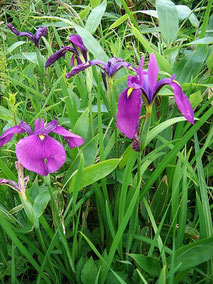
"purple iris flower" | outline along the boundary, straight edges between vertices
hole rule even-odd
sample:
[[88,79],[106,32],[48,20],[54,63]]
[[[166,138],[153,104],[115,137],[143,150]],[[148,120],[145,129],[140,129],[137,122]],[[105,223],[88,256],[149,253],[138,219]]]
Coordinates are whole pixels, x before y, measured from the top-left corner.
[[20,37],[25,36],[31,40],[32,40],[34,44],[38,47],[39,47],[39,40],[41,37],[42,36],[46,36],[47,32],[47,27],[43,26],[42,26],[37,29],[35,34],[33,34],[30,32],[20,32],[14,27],[9,23],[8,22],[7,26],[14,34]]
[[[71,51],[73,54],[70,62],[71,68],[74,64],[75,60],[77,61],[77,64],[81,64],[83,61],[81,60],[87,61],[87,49],[84,44],[81,37],[78,35],[71,34],[68,40],[71,42],[72,46],[73,47],[67,46],[65,46],[63,47],[55,53],[53,54],[48,58],[45,66],[46,68],[53,64],[53,63],[66,54],[66,52]],[[83,59],[82,57],[83,55]]]
[[158,81],[157,80],[159,70],[156,58],[152,52],[149,59],[148,70],[144,72],[143,67],[144,57],[141,58],[140,64],[137,70],[137,76],[128,76],[128,88],[126,89],[120,94],[118,102],[117,121],[117,126],[122,133],[128,138],[133,139],[137,131],[141,111],[142,101],[142,96],[146,106],[152,105],[153,102],[157,94],[162,87],[167,84],[173,88],[175,101],[179,110],[188,121],[192,124],[194,124],[194,113],[188,98],[183,92],[180,85],[174,80],[175,76],[174,74],[171,78],[165,78]]
[[96,65],[100,67],[103,71],[105,75],[106,73],[109,77],[113,77],[114,74],[123,67],[126,68],[136,71],[136,69],[129,63],[120,58],[114,58],[114,57],[109,59],[108,63],[106,63],[100,60],[94,60],[83,63],[76,66],[68,73],[66,74],[66,78],[68,78],[68,79],[91,66]]
[[58,126],[58,122],[54,120],[47,124],[44,123],[44,119],[41,120],[37,119],[35,121],[34,133],[28,124],[22,121],[18,125],[8,129],[0,137],[0,147],[4,144],[11,140],[14,134],[19,133],[27,132],[29,136],[19,140],[16,146],[16,153],[18,160],[27,170],[32,171],[44,176],[56,171],[65,163],[66,158],[66,154],[64,148],[61,143],[57,141],[48,135],[52,132],[56,133],[64,137],[70,148],[77,147],[81,146],[84,142],[83,138],[66,130],[63,126]]

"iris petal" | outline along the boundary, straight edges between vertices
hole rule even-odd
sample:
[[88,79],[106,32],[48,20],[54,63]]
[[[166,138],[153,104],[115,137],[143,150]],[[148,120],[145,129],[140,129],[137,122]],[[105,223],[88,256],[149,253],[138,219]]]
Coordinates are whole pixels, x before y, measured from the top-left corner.
[[148,70],[147,72],[149,80],[149,91],[151,95],[152,96],[153,96],[155,87],[157,83],[157,79],[159,71],[159,70],[156,58],[154,53],[151,53],[149,59]]
[[140,85],[143,86],[143,68],[144,60],[144,56],[142,56],[140,61],[139,68],[137,70],[137,74],[139,78]]
[[43,26],[41,26],[37,29],[35,37],[37,42],[38,42],[41,36],[46,36],[47,32],[47,27]]
[[54,119],[51,121],[46,125],[44,131],[45,129],[44,134],[47,135],[52,131],[58,126],[58,124],[57,120]]
[[104,62],[100,60],[93,60],[89,61],[89,62],[91,66],[96,65],[100,67],[101,68],[106,72],[107,68],[107,64]]
[[173,82],[169,84],[173,89],[174,91],[174,95],[175,101],[177,105],[179,110],[188,121],[192,124],[194,124],[194,113],[192,107],[188,98],[183,92],[182,89],[179,84],[173,81]]
[[41,122],[39,118],[38,117],[35,121],[34,133],[37,134],[44,134],[44,118],[42,118]]
[[194,113],[192,107],[188,98],[183,92],[181,87],[178,83],[173,80],[175,76],[174,74],[171,78],[164,78],[157,82],[154,92],[154,97],[160,89],[166,84],[172,87],[173,88],[175,101],[177,105],[179,110],[183,115],[190,123],[194,124]]
[[7,26],[14,34],[20,37],[25,36],[31,40],[32,40],[34,44],[38,47],[38,42],[41,36],[45,36],[47,32],[47,27],[42,26],[37,29],[36,34],[37,35],[35,35],[30,32],[20,32],[14,27],[9,23],[8,22]]
[[66,154],[62,144],[51,137],[47,136],[42,140],[40,139],[38,135],[32,135],[24,138],[19,141],[16,147],[16,153],[18,160],[27,170],[35,172],[41,175],[45,176],[60,169],[66,160]]
[[65,77],[68,79],[82,71],[90,67],[91,66],[89,62],[85,62],[87,63],[83,63],[76,66],[72,68],[72,70],[70,72],[66,73]]
[[19,124],[18,126],[20,127],[28,133],[28,135],[32,135],[33,133],[33,132],[29,124],[26,123],[22,120]]
[[50,56],[47,60],[45,66],[46,68],[53,64],[53,63],[66,54],[66,52],[70,50],[72,51],[74,50],[70,47],[68,46],[64,46],[66,47],[63,47],[59,50]]
[[128,89],[127,87],[120,95],[118,101],[117,124],[116,122],[116,124],[119,130],[127,137],[131,139],[134,137],[137,131],[141,109],[142,102],[141,97],[141,91],[136,89],[132,91],[132,92],[128,97],[127,95]]
[[132,67],[131,64],[127,62],[120,58],[110,58],[110,59],[107,64],[106,70],[107,74],[111,77],[120,69],[122,68],[122,67],[131,69],[132,71]]
[[78,35],[71,34],[69,38],[69,40],[72,44],[74,48],[78,47],[81,51],[86,62],[87,60],[87,49],[84,44],[81,37]]
[[36,36],[30,32],[20,32],[14,27],[9,23],[8,22],[7,26],[14,34],[20,37],[25,36],[31,40],[37,45],[36,42]]
[[55,133],[56,133],[64,137],[70,148],[70,149],[74,147],[78,147],[82,145],[84,143],[84,139],[81,137],[77,135],[72,133],[64,128],[65,127],[59,126],[57,127],[51,131]]
[[0,147],[4,144],[5,144],[11,140],[14,134],[18,133],[22,133],[25,132],[25,129],[24,129],[19,126],[15,126],[13,127],[12,127],[5,131],[0,137]]

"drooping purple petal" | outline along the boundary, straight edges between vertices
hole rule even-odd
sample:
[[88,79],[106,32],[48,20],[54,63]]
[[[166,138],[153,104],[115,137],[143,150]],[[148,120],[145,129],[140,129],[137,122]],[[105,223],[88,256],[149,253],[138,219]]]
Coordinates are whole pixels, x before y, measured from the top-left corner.
[[139,122],[140,115],[142,102],[141,97],[141,91],[136,89],[133,90],[129,96],[128,97],[128,92],[129,88],[126,88],[120,95],[118,101],[117,122],[116,124],[119,130],[126,136],[131,139],[134,138],[135,134],[136,134]]
[[68,131],[63,127],[61,126],[59,126],[57,127],[51,131],[55,133],[56,133],[64,137],[64,138],[68,144],[71,150],[71,148],[72,148],[81,146],[84,142],[84,139],[82,137],[72,133]]
[[20,185],[19,185],[15,182],[11,180],[5,179],[0,178],[0,184],[3,185],[7,185],[7,186],[12,188],[13,189],[18,192],[22,192],[21,191]]
[[125,68],[129,68],[129,69],[133,70],[131,64],[120,58],[110,58],[110,59],[107,64],[106,70],[106,74],[107,73],[109,77],[111,77],[119,70],[123,67]]
[[[151,53],[149,58],[148,71],[147,71],[149,82],[149,90],[150,96],[153,96],[155,87],[156,87],[159,70],[156,58],[154,53]],[[151,99],[152,101],[152,98]]]
[[20,140],[16,146],[16,153],[18,160],[27,170],[35,172],[41,175],[45,176],[60,169],[66,160],[66,154],[62,144],[51,137],[47,136],[41,139],[38,135],[31,135]]
[[183,92],[182,89],[179,84],[173,81],[173,82],[169,84],[172,88],[173,88],[175,101],[177,105],[179,110],[188,121],[192,124],[194,124],[194,113],[192,107],[188,98]]
[[30,32],[20,32],[14,27],[9,23],[8,22],[7,26],[13,33],[20,37],[25,36],[31,40],[32,40],[34,44],[38,47],[38,42],[41,36],[45,36],[47,32],[47,28],[43,26],[39,27],[36,32],[36,35],[35,35]]
[[73,47],[77,49],[78,47],[83,55],[85,61],[87,61],[87,49],[84,44],[81,37],[78,35],[71,34],[69,38],[69,41],[72,43]]
[[25,130],[28,134],[28,135],[32,135],[33,133],[33,132],[29,124],[26,123],[22,120],[19,124],[18,126]]
[[64,47],[63,47],[55,53],[50,56],[47,60],[45,66],[46,68],[53,64],[53,63],[66,54],[67,51],[72,51],[72,52],[74,51],[73,48],[69,47],[70,46],[66,46]]
[[66,73],[65,77],[68,79],[82,71],[90,67],[91,66],[89,62],[85,62],[87,63],[83,63],[76,66],[72,68],[72,70],[70,72]]
[[37,42],[37,44],[41,36],[46,36],[47,32],[47,27],[43,26],[41,26],[37,29],[35,37]]
[[18,36],[19,36],[19,34],[18,30],[14,27],[11,25],[13,24],[7,23],[7,27],[15,34]]
[[89,62],[91,66],[96,65],[103,69],[105,73],[106,71],[107,73],[107,64],[104,62],[100,60],[93,60],[89,61]]
[[25,132],[25,129],[24,129],[19,126],[15,126],[13,127],[12,127],[6,130],[0,137],[0,148],[3,145],[7,143],[11,140],[14,135],[14,134],[21,133]]
[[31,40],[36,44],[36,39],[35,35],[30,32],[20,32],[14,27],[9,23],[8,22],[7,26],[14,34],[20,37],[25,36],[29,38]]
[[175,75],[174,75],[170,78],[164,78],[157,82],[154,92],[154,97],[162,87],[167,84],[168,85],[169,85],[173,88],[175,101],[180,111],[184,116],[190,123],[194,124],[194,113],[192,107],[188,98],[183,92],[181,87],[178,83],[174,81]]
[[35,35],[30,32],[20,32],[18,36],[20,37],[25,36],[31,40],[33,41],[33,43],[37,45],[37,44],[36,40]]

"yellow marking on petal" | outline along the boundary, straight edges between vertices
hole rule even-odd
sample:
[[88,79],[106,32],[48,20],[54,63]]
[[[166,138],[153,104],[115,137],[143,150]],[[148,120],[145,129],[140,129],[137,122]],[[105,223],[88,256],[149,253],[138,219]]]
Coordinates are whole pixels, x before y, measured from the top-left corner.
[[43,141],[45,137],[44,135],[39,135],[40,139]]
[[134,89],[133,87],[130,87],[127,92],[127,99],[129,97]]
[[172,81],[174,82],[180,86],[180,84],[175,80]]

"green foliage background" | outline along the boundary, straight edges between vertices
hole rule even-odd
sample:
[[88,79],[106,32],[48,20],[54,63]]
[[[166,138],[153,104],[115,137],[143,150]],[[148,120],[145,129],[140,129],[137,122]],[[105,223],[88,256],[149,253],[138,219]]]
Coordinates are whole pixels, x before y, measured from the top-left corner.
[[[16,192],[5,186],[0,187],[0,278],[2,283],[161,283],[213,283],[213,230],[212,226],[213,134],[212,122],[213,58],[213,30],[212,1],[175,1],[165,0],[149,1],[125,0],[105,1],[98,0],[84,1],[6,1],[0,1],[0,37],[0,133],[13,126],[23,119],[32,126],[37,117],[50,121],[54,116],[63,126],[86,139],[84,145],[78,149],[69,150],[66,144],[67,161],[60,170],[46,178],[26,171],[30,178],[27,189],[28,205],[21,200]],[[83,72],[67,81],[64,76],[70,69],[70,58],[68,54],[48,69],[44,68],[45,60],[63,45],[67,45],[66,40],[71,33],[79,33],[88,49],[90,58],[106,61],[111,57],[120,57],[138,67],[141,55],[146,55],[146,68],[150,52],[156,55],[160,69],[159,78],[176,74],[176,78],[191,101],[196,118],[195,125],[191,125],[180,115],[174,102],[172,91],[165,86],[156,100],[146,147],[143,155],[136,165],[137,154],[130,148],[131,141],[117,132],[113,119],[113,109],[110,113],[104,104],[106,94],[102,80],[100,69],[94,67],[87,73]],[[7,145],[0,148],[0,177],[17,181],[15,147],[18,137],[14,137]],[[40,41],[40,54],[26,38],[17,38],[5,25],[9,21],[20,31],[34,31],[41,25],[48,26],[48,35]],[[116,102],[120,93],[126,86],[128,71],[122,70],[116,74],[112,96]],[[29,203],[32,207],[32,221],[26,213]],[[146,113],[143,107],[142,116]]]

